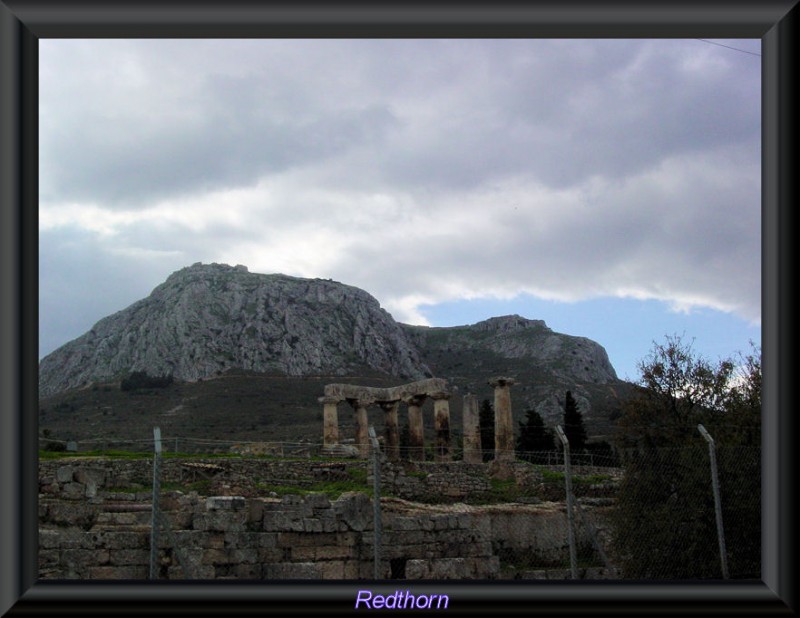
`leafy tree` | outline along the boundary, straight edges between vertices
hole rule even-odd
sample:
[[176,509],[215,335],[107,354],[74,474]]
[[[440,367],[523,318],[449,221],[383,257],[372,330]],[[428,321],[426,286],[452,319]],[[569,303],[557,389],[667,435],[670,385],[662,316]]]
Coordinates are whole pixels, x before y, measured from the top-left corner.
[[547,457],[546,452],[555,451],[554,435],[552,431],[546,427],[542,418],[534,409],[526,410],[526,420],[519,422],[520,433],[516,442],[517,453],[519,458],[532,463],[547,463]]
[[586,449],[587,435],[583,422],[582,415],[578,409],[577,404],[570,391],[566,392],[564,419],[564,432],[569,442],[571,452],[580,452]]
[[730,577],[760,578],[760,452],[758,448],[760,417],[760,351],[755,350],[738,364],[728,358],[714,364],[696,355],[682,337],[674,336],[657,345],[641,363],[640,396],[628,403],[618,426],[618,445],[626,469],[613,516],[615,549],[625,577],[640,579],[696,579],[719,578],[721,574],[708,448],[696,427],[702,423],[715,439]]
[[484,399],[481,404],[479,411],[479,421],[481,441],[481,447],[483,455],[483,461],[488,461],[494,458],[495,440],[495,423],[493,406],[488,399]]

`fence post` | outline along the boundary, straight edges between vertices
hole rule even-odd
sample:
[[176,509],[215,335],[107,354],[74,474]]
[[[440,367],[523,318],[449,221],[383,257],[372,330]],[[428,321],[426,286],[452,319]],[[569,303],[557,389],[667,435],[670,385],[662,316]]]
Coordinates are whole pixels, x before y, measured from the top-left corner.
[[380,579],[381,532],[381,514],[380,491],[381,482],[380,457],[380,450],[374,427],[370,426],[368,429],[368,434],[372,449],[373,469],[373,486],[374,526],[374,579]]
[[698,424],[698,429],[702,436],[708,443],[711,469],[712,485],[715,503],[716,522],[721,565],[723,579],[729,579],[726,548],[722,516],[719,483],[714,441],[702,424]]
[[564,457],[564,468],[566,495],[568,524],[568,534],[571,570],[571,575],[573,579],[578,579],[577,564],[577,558],[575,542],[572,485],[571,472],[570,449],[569,442],[561,426],[557,424],[556,429],[557,434],[563,445]]
[[155,427],[153,431],[154,435],[154,453],[153,476],[152,499],[151,536],[150,558],[149,579],[157,579],[158,533],[160,521],[159,503],[160,493],[161,443],[161,435],[160,428]]

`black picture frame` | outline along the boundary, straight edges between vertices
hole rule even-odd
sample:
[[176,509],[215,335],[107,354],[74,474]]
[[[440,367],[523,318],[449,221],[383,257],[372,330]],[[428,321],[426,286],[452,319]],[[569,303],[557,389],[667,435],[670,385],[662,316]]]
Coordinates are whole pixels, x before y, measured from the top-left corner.
[[0,614],[124,613],[129,615],[157,611],[211,615],[241,613],[345,613],[353,610],[359,588],[393,593],[395,584],[267,582],[256,585],[221,582],[37,582],[37,475],[38,269],[38,39],[43,38],[141,38],[358,37],[739,38],[762,38],[762,343],[763,355],[762,582],[655,583],[651,582],[439,582],[407,583],[414,591],[450,595],[450,613],[592,614],[603,613],[793,613],[793,428],[794,285],[792,278],[795,192],[794,170],[796,154],[794,72],[797,18],[796,0],[607,2],[560,1],[444,4],[418,2],[325,4],[302,1],[281,3],[235,0],[228,2],[56,0],[0,0],[0,437]]

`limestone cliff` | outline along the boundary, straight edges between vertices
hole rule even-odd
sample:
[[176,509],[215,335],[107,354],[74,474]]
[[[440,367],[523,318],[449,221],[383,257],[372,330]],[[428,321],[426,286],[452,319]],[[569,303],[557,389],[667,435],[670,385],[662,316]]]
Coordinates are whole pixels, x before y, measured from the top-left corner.
[[481,356],[492,355],[508,360],[521,359],[548,369],[557,377],[567,382],[604,384],[618,379],[603,347],[588,338],[572,336],[554,332],[541,320],[530,320],[517,315],[492,318],[467,326],[433,328],[403,325],[410,338],[424,357],[467,354],[474,360],[481,361]]
[[151,375],[173,375],[177,380],[195,381],[235,367],[260,372],[277,372],[292,376],[320,374],[347,375],[367,367],[398,378],[419,379],[432,375],[401,327],[380,306],[377,300],[363,290],[332,281],[250,273],[245,267],[198,263],[174,273],[146,298],[98,322],[88,333],[54,351],[40,362],[39,391],[42,397],[97,381],[112,380],[132,371],[145,371]]
[[566,390],[571,391],[585,420],[595,423],[595,433],[604,434],[607,430],[606,422],[618,407],[621,393],[627,392],[627,384],[619,380],[604,348],[591,339],[554,332],[541,320],[531,320],[515,315],[491,318],[468,326],[430,328],[403,325],[410,339],[435,375],[448,380],[452,388],[491,399],[493,393],[484,385],[488,376],[499,374],[513,376],[518,382],[512,389],[516,420],[524,420],[524,410],[534,408],[550,426],[562,422]]
[[492,397],[485,380],[492,375],[510,375],[518,380],[513,393],[521,415],[526,406],[534,406],[551,424],[559,421],[565,392],[570,389],[587,417],[607,417],[621,385],[603,347],[591,340],[554,332],[542,321],[510,316],[492,318],[473,325],[442,328],[399,325],[367,291],[332,281],[250,273],[245,267],[198,263],[174,273],[147,297],[97,323],[90,331],[50,354],[40,362],[39,391],[41,398],[94,383],[114,381],[133,371],[145,371],[151,375],[172,375],[176,380],[191,382],[235,369],[289,376],[363,376],[372,370],[395,384],[434,376],[446,379],[455,392],[472,392],[482,397]]

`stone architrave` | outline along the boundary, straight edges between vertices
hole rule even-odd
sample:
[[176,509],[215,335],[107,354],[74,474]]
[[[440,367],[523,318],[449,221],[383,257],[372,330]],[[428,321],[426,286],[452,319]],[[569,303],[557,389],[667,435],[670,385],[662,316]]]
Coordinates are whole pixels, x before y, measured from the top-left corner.
[[391,402],[379,402],[380,407],[384,410],[385,414],[386,442],[386,453],[388,458],[395,461],[400,459],[399,442],[398,410],[400,401],[393,401]]
[[513,424],[510,394],[510,386],[516,382],[513,378],[501,377],[496,377],[489,380],[488,384],[495,389],[494,407],[495,417],[495,461],[513,461],[515,457]]
[[450,423],[449,402],[450,394],[446,392],[431,393],[431,397],[434,401],[434,424],[436,440],[435,445],[435,461],[451,461],[450,436]]
[[323,431],[323,448],[329,448],[333,447],[339,443],[338,408],[339,399],[334,397],[321,397],[318,399],[323,405],[323,420],[324,424]]
[[424,428],[421,408],[425,400],[425,396],[412,396],[405,400],[408,406],[409,432],[409,459],[413,461],[424,461],[425,457],[424,448]]
[[463,396],[463,447],[464,453],[463,460],[468,463],[482,463],[482,458],[481,441],[479,411],[478,401],[476,395],[468,394]]
[[360,456],[365,457],[369,457],[370,447],[368,429],[368,419],[366,407],[374,401],[361,399],[349,400],[355,411],[355,415],[356,431],[355,440]]

